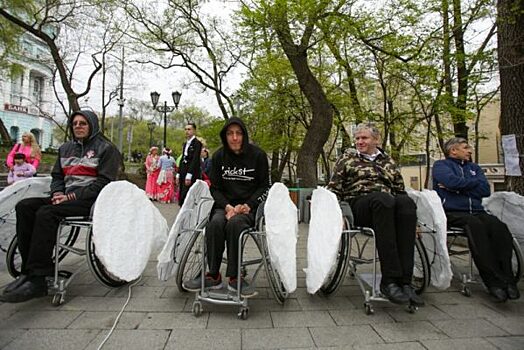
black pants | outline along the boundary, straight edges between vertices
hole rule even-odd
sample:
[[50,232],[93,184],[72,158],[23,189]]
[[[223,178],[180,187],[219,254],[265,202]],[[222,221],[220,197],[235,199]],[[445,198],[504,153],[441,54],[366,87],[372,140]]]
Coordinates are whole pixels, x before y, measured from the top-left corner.
[[196,182],[197,177],[195,176],[192,177],[190,186],[186,186],[185,183],[185,178],[187,174],[187,169],[183,170],[181,169],[186,168],[184,164],[181,168],[179,175],[179,205],[182,206],[186,197],[190,187]]
[[354,213],[355,223],[358,226],[371,227],[375,232],[376,245],[379,257],[382,275],[382,284],[386,285],[391,283],[406,284],[411,284],[414,262],[414,250],[417,220],[415,203],[406,195],[398,195],[394,196],[388,193],[374,192],[352,200],[350,204]]
[[512,247],[512,236],[507,226],[496,217],[483,212],[473,214],[464,212],[446,212],[448,226],[462,227],[467,235],[470,249],[473,259],[483,281],[489,287],[505,287],[508,283],[513,282],[511,263]]
[[227,262],[226,277],[237,277],[238,271],[238,262],[239,236],[242,231],[253,226],[255,221],[255,213],[245,214],[238,214],[227,221],[225,217],[225,210],[221,209],[216,209],[213,213],[210,221],[206,227],[206,242],[209,271],[213,276],[219,274],[223,253],[227,244]]
[[22,259],[21,273],[36,276],[45,276],[52,275],[54,270],[53,260],[52,262],[53,251],[56,241],[57,230],[61,219],[70,216],[89,216],[94,201],[90,200],[79,200],[69,201],[56,205],[51,204],[50,198],[27,198],[19,202],[16,206],[16,227],[19,249]]

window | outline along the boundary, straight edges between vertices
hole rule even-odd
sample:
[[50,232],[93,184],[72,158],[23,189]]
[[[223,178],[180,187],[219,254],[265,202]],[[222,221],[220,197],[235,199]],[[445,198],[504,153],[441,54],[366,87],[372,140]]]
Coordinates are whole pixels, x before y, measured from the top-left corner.
[[36,140],[38,144],[41,144],[41,136],[42,138],[41,130],[39,129],[31,129],[30,131],[32,132],[35,137]]
[[10,129],[10,136],[14,143],[16,143],[18,141],[19,133],[19,128],[16,126],[12,126]]
[[42,79],[39,77],[33,79],[33,91],[32,98],[34,103],[39,106],[42,101]]

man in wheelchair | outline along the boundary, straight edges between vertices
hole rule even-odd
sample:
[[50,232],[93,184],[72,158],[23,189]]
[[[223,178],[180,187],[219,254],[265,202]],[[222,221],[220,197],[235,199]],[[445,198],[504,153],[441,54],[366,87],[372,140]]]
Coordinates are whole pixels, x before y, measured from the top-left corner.
[[472,149],[465,138],[456,137],[447,141],[444,146],[446,159],[437,161],[433,164],[433,188],[441,198],[448,222],[448,226],[463,228],[468,238],[471,253],[481,277],[489,292],[497,302],[504,302],[508,299],[518,299],[520,294],[513,277],[511,266],[512,244],[512,237],[507,226],[496,217],[486,213],[482,205],[482,198],[490,196],[490,187],[482,169],[475,163],[471,161]]
[[100,132],[97,117],[94,113],[88,110],[83,110],[72,113],[69,122],[69,127],[74,139],[66,142],[59,148],[58,157],[52,171],[51,196],[46,198],[25,198],[16,205],[16,232],[22,261],[21,274],[16,280],[7,285],[2,294],[1,300],[5,302],[16,303],[47,295],[47,289],[46,276],[53,275],[53,251],[56,240],[56,234],[61,218],[75,216],[89,216],[91,208],[102,188],[110,182],[116,179],[121,162],[120,154],[111,142],[104,138]]
[[401,173],[392,159],[378,147],[380,140],[380,131],[372,124],[365,123],[358,125],[354,131],[354,138],[356,149],[349,149],[337,160],[332,177],[327,187],[337,195],[338,199],[349,203],[352,209],[356,226],[369,227],[375,231],[376,243],[382,274],[380,286],[381,293],[393,303],[402,304],[410,303],[417,306],[425,305],[423,299],[417,295],[411,285],[414,263],[414,252],[416,233],[416,206],[406,193]]
[[[229,279],[228,290],[237,291],[239,237],[242,231],[253,226],[258,205],[264,200],[270,186],[268,161],[266,153],[258,147],[250,143],[246,127],[241,119],[234,117],[227,120],[220,134],[223,146],[213,154],[210,176],[211,184],[210,191],[215,202],[210,221],[206,227],[206,237],[207,257],[209,269],[205,277],[205,287],[212,289],[222,289],[222,281],[220,268],[224,251],[227,244],[227,264],[226,275]],[[201,287],[201,276],[184,283],[184,288],[191,291],[199,291]],[[253,294],[254,290],[243,278],[240,282],[241,294],[245,297]]]

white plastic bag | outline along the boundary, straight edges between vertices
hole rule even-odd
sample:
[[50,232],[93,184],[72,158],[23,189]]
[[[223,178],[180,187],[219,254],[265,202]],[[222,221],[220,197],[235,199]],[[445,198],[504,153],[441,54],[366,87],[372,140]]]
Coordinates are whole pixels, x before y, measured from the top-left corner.
[[16,219],[15,206],[21,199],[36,197],[48,197],[50,191],[51,177],[33,177],[15,182],[0,191],[0,271],[4,270],[5,255],[8,249],[9,245],[16,233]]
[[209,190],[209,186],[202,180],[196,180],[196,182],[190,187],[183,204],[169,232],[168,238],[164,246],[158,256],[157,271],[159,279],[164,281],[171,277],[176,271],[176,265],[178,262],[175,258],[175,254],[182,254],[195,229],[203,224],[208,218],[214,203]]
[[483,199],[483,207],[493,215],[506,224],[512,234],[518,241],[522,251],[524,251],[524,197],[513,192],[495,192],[489,197]]
[[317,292],[324,283],[336,261],[337,254],[341,238],[343,226],[343,219],[341,210],[336,195],[324,188],[319,187],[313,191],[311,202],[311,217],[309,227],[309,233],[307,245],[307,268],[303,270],[306,272],[306,283],[308,293],[313,294]]
[[296,265],[296,247],[298,228],[298,222],[297,209],[293,202],[291,201],[287,187],[281,183],[275,183],[270,190],[264,206],[264,211],[266,227],[265,226],[271,264],[278,272],[285,289],[290,293],[294,292],[297,286]]
[[[432,190],[427,190],[419,191],[408,189],[407,193],[415,202],[417,206],[417,217],[419,224],[422,223],[422,241],[426,249],[430,263],[431,277],[431,284],[435,287],[442,290],[449,288],[452,277],[451,265],[447,247],[447,219],[441,203],[440,198],[436,192]],[[428,229],[423,229],[425,225]]]
[[103,188],[96,201],[93,216],[93,240],[96,250],[96,254],[108,272],[125,281],[132,281],[141,275],[146,266],[152,251],[164,243],[167,235],[167,224],[165,219],[159,211],[150,201],[143,190],[139,189],[136,185],[126,181],[117,181],[110,183]]

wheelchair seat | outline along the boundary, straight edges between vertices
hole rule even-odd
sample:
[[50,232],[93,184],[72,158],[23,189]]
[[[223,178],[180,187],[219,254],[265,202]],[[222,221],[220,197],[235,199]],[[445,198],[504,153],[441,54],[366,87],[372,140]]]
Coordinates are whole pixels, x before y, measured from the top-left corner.
[[[389,301],[383,298],[379,290],[380,273],[378,271],[378,255],[375,244],[375,234],[372,228],[366,227],[358,227],[354,225],[354,219],[350,205],[346,202],[335,202],[330,205],[337,205],[342,213],[344,225],[336,254],[335,262],[319,290],[325,295],[330,295],[335,293],[343,283],[348,270],[351,276],[356,278],[364,297],[364,310],[367,315],[374,312],[372,302],[377,301]],[[415,242],[415,262],[412,283],[417,294],[422,293],[429,284],[430,276],[429,263],[423,242],[418,236]],[[365,272],[360,274],[360,269],[365,265],[372,265],[371,273]],[[413,313],[416,309],[415,305],[408,305],[408,311]],[[324,211],[332,211],[336,208],[322,206]],[[320,188],[314,191],[313,198],[314,203],[316,191],[327,191],[326,189]],[[312,210],[312,219],[319,214]]]
[[[474,264],[469,245],[469,240],[464,228],[460,227],[448,227],[447,235],[448,237],[448,251],[450,257],[467,256],[468,258],[468,272],[460,272],[457,266],[455,266],[456,273],[461,279],[461,292],[463,295],[468,297],[472,295],[470,286],[473,284],[477,284],[482,283],[481,279],[476,276]],[[518,283],[522,277],[523,271],[523,265],[524,261],[522,252],[519,244],[516,238],[512,237],[512,251],[511,262],[512,274],[515,283]]]
[[[138,279],[147,261],[143,262],[139,261],[137,253],[131,252],[134,265],[141,264],[136,268],[140,271],[132,270],[134,274],[131,278],[108,260],[101,253],[104,249],[101,239],[104,235],[113,237],[116,231],[126,229],[122,227],[116,229],[100,231],[109,233],[99,233],[100,237],[97,244],[95,232],[96,221],[101,218],[97,213],[97,205],[111,200],[114,195],[112,191],[125,193],[130,196],[138,196],[135,201],[129,203],[139,203],[143,199],[139,209],[144,215],[154,217],[150,220],[161,218],[159,223],[152,225],[152,229],[158,229],[159,235],[167,231],[165,220],[154,206],[136,186],[126,181],[111,182],[103,189],[91,211],[91,217],[65,217],[60,221],[56,235],[56,241],[53,258],[54,266],[54,276],[48,279],[49,294],[54,294],[52,304],[57,305],[64,303],[67,288],[77,274],[84,271],[78,265],[74,273],[62,270],[59,263],[70,253],[86,257],[88,267],[98,282],[109,288],[117,288],[132,282]],[[10,274],[15,277],[20,274],[21,260],[18,249],[16,234],[12,241],[6,258]],[[127,216],[134,213],[122,213],[126,208],[116,207],[111,213],[110,224],[114,224],[119,215]],[[135,248],[147,251],[148,247],[143,244]],[[123,247],[117,244],[109,249],[116,247],[114,251],[118,251]],[[138,226],[139,234],[144,235],[144,231]],[[165,229],[162,229],[162,220],[164,220]],[[83,240],[78,239],[85,233]],[[148,212],[149,208],[154,213]],[[127,235],[130,240],[132,235]],[[122,187],[126,188],[122,192]]]
[[[262,267],[264,268],[269,285],[277,302],[283,303],[288,296],[289,292],[282,281],[280,272],[271,260],[270,247],[267,240],[266,215],[268,202],[263,202],[258,206],[255,218],[255,225],[241,232],[239,238],[239,250],[238,275],[237,280],[251,272],[250,284],[256,286],[257,277]],[[249,297],[242,296],[240,289],[235,292],[229,292],[227,288],[219,290],[211,290],[205,289],[203,280],[207,264],[206,258],[205,227],[198,227],[187,231],[187,243],[180,254],[175,252],[175,256],[180,256],[177,279],[187,281],[202,276],[202,288],[196,293],[192,308],[193,314],[197,316],[201,315],[203,308],[202,302],[225,305],[235,305],[240,307],[237,316],[241,319],[247,319],[249,310],[248,303]],[[252,248],[247,257],[246,249],[250,237],[258,252],[255,257]],[[271,192],[275,186],[279,186],[276,182],[269,193],[268,201],[271,201]],[[294,213],[296,214],[296,207]]]

